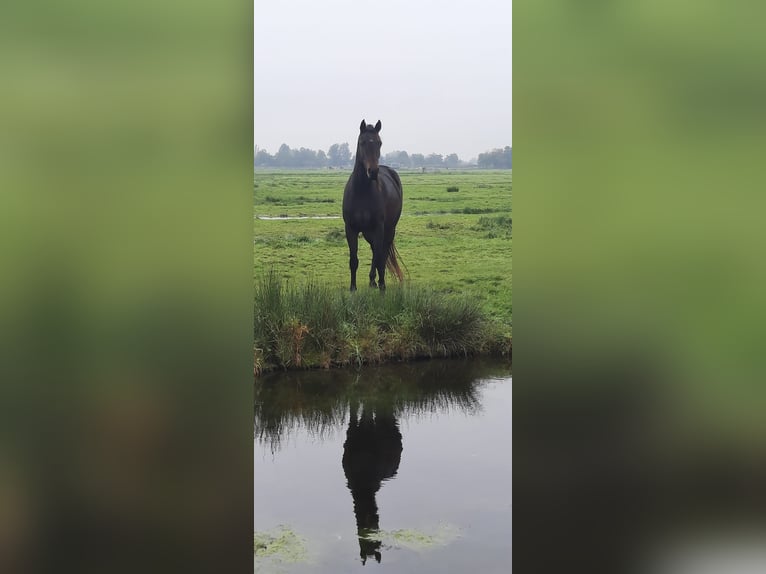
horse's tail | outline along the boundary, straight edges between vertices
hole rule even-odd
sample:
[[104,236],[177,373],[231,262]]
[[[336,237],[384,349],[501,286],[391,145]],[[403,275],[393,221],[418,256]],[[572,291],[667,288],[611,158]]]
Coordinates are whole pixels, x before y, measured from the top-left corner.
[[[401,260],[401,256],[399,254],[393,241],[391,244],[386,262],[386,266],[388,270],[391,274],[395,275],[400,282],[404,282],[404,274],[400,268],[397,259]],[[401,264],[405,265],[404,264],[403,259]],[[406,270],[406,264],[405,267]]]

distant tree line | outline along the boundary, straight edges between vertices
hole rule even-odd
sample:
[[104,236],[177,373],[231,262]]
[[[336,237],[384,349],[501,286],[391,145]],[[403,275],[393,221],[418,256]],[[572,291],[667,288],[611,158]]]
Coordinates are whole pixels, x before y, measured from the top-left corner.
[[484,153],[480,153],[477,160],[477,164],[479,168],[500,169],[512,169],[512,149],[509,145],[502,149],[497,149]]
[[[327,151],[302,148],[291,149],[287,144],[282,144],[276,154],[272,155],[265,150],[256,148],[254,163],[255,167],[316,168],[353,168],[354,159],[348,143],[332,144]],[[511,168],[511,147],[507,146],[503,149],[497,149],[479,154],[475,164],[463,161],[454,153],[445,156],[433,153],[427,155],[416,153],[410,154],[405,151],[394,151],[384,154],[381,158],[381,163],[398,168],[455,168],[475,165],[481,168],[500,169]]]
[[254,165],[261,167],[293,167],[297,168],[340,167],[350,167],[352,158],[348,143],[333,144],[326,153],[322,150],[317,151],[306,148],[292,149],[286,144],[282,144],[276,154],[272,155],[262,149],[256,149]]

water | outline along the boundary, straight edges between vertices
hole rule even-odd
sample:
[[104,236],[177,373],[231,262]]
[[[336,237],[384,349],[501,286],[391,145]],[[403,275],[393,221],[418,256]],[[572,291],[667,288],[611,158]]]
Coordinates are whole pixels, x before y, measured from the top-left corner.
[[451,360],[353,370],[280,374],[263,377],[256,385],[255,425],[254,512],[257,539],[281,538],[287,551],[268,555],[278,544],[256,554],[255,572],[355,573],[365,568],[398,573],[511,572],[511,375],[508,363]]

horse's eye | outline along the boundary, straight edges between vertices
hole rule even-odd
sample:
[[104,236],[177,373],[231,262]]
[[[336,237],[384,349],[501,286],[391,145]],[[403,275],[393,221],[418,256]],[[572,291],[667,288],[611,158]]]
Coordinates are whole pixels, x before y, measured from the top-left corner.
[[382,142],[378,141],[377,144],[378,147],[381,147],[382,146]]

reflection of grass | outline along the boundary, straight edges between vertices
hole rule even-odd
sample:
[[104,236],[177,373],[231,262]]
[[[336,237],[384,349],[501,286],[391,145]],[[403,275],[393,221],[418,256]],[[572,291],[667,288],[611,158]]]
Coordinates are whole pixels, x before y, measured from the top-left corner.
[[321,438],[345,426],[348,422],[349,405],[362,404],[368,411],[385,412],[402,418],[430,413],[453,411],[473,413],[481,409],[478,388],[485,379],[509,374],[509,364],[505,362],[491,361],[480,358],[467,360],[457,359],[385,365],[372,369],[327,371],[289,371],[285,373],[266,374],[255,382],[254,436],[262,442],[270,444],[272,451],[276,451],[290,432],[302,426],[310,434]]

